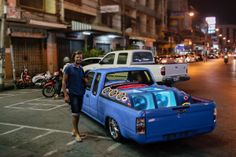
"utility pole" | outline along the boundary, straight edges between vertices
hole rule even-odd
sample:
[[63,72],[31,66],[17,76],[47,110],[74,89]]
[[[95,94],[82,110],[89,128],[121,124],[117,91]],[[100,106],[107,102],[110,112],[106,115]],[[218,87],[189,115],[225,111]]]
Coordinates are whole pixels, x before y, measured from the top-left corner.
[[0,35],[0,91],[3,90],[4,86],[4,67],[5,53],[5,49],[4,45],[5,39],[4,41],[5,37],[5,25],[6,13],[6,9],[5,0],[0,0],[1,2],[0,9],[1,7],[0,12],[1,10],[0,16],[1,20]]

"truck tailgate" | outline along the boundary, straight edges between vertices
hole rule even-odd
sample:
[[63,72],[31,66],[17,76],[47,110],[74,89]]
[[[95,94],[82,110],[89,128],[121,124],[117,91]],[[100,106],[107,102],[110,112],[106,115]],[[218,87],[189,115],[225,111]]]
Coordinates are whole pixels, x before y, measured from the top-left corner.
[[180,107],[168,108],[162,108],[146,112],[146,132],[148,137],[159,136],[163,136],[171,134],[187,132],[191,132],[198,131],[198,129],[209,127],[214,125],[214,109],[215,107],[213,103],[207,105],[203,103],[201,104],[188,106],[186,107],[178,106]]
[[165,75],[168,76],[184,75],[188,74],[187,73],[187,67],[188,65],[184,63],[182,64],[166,64],[164,65],[165,69]]

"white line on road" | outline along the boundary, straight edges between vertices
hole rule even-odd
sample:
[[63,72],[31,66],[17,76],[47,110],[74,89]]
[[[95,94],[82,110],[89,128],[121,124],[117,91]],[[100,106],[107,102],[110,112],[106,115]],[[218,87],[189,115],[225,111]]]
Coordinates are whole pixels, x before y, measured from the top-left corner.
[[75,140],[69,142],[65,145],[69,146],[74,144],[78,142]]
[[4,107],[6,108],[10,108],[14,106],[28,102],[40,99],[41,98],[42,98],[41,96],[40,98],[32,99],[21,102],[20,102],[6,106]]
[[57,152],[59,151],[56,149],[54,150],[53,150],[44,154],[43,156],[46,157],[52,155]]
[[33,138],[29,141],[22,143],[19,145],[12,146],[13,150],[14,149],[20,146],[34,141],[38,139],[48,135],[54,132],[52,131],[48,131],[50,132],[47,132],[43,134],[37,136]]
[[1,135],[0,133],[0,136],[12,133],[17,131],[25,127],[21,126],[18,126],[20,127],[15,129],[2,133]]
[[107,148],[107,152],[110,152],[115,149],[121,145],[120,143],[116,143]]
[[[12,126],[25,128],[39,130],[43,130],[51,132],[56,132],[60,133],[69,134],[71,135],[71,132],[67,131],[60,130],[54,129],[44,128],[32,126],[24,125],[14,124],[10,123],[0,122],[0,125],[3,125]],[[100,136],[89,134],[86,136],[91,137],[97,138],[101,139],[110,140],[112,139],[109,137]]]

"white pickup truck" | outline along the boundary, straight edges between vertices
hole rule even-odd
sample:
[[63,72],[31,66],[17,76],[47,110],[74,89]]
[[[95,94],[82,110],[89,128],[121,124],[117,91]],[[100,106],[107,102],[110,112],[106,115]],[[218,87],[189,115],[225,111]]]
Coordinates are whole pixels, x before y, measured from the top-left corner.
[[87,65],[83,67],[85,72],[88,72],[89,70],[101,68],[130,67],[144,67],[150,69],[153,75],[156,82],[162,84],[171,85],[176,82],[189,80],[190,78],[187,72],[188,72],[188,68],[186,63],[176,64],[156,64],[154,60],[154,57],[152,51],[146,50],[122,50],[120,51],[115,51],[107,53],[100,61],[100,63]]

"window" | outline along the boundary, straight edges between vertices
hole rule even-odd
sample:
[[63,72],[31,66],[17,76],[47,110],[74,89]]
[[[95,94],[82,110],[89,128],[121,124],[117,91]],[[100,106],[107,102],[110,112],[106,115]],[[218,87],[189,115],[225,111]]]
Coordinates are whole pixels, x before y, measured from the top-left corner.
[[99,72],[96,76],[96,78],[94,84],[92,92],[94,96],[95,94],[96,96],[97,92],[99,83],[101,76],[101,75]]
[[90,72],[86,75],[88,82],[86,84],[86,89],[89,90],[91,89],[91,87],[94,76],[95,73],[94,72]]
[[22,7],[25,8],[32,9],[45,12],[47,13],[56,14],[56,0],[18,0],[18,4]]
[[120,53],[118,57],[117,65],[118,64],[126,64],[127,62],[127,58],[128,54],[126,53]]
[[44,11],[43,10],[44,8],[44,0],[29,0],[31,1],[27,0],[19,0],[19,4],[24,7],[35,9]]
[[137,63],[142,62],[142,63],[149,62],[153,62],[153,57],[152,53],[144,52],[135,52],[137,53],[133,53],[133,57],[132,61],[133,63]]
[[100,63],[105,64],[113,64],[114,62],[115,54],[110,54],[106,56]]
[[81,65],[84,66],[92,64],[94,64],[98,63],[101,59],[97,58],[99,59],[86,59],[82,61]]
[[127,82],[133,82],[142,84],[146,84],[150,85],[154,83],[153,82],[150,75],[148,71],[134,70],[136,71],[125,71],[112,73],[108,73],[106,76],[105,86],[108,86],[112,84]]

